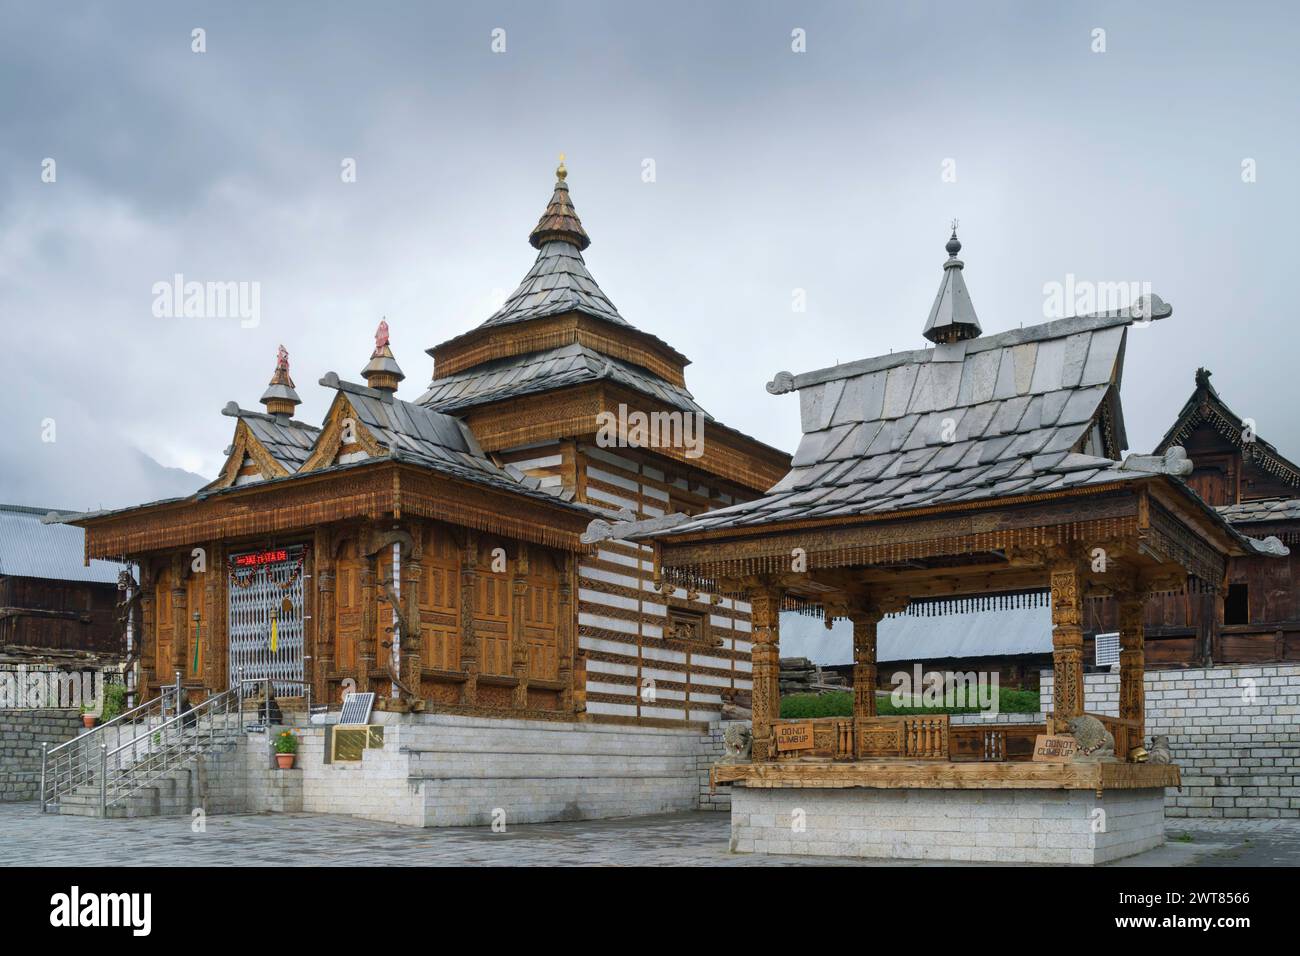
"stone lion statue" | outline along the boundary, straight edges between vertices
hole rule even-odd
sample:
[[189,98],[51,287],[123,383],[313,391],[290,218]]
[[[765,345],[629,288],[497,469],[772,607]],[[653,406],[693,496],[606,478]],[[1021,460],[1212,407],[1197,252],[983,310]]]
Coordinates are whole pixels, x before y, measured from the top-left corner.
[[1077,755],[1096,759],[1115,758],[1115,744],[1113,736],[1101,721],[1094,717],[1086,714],[1071,718],[1068,722],[1069,733],[1074,737],[1077,749]]
[[724,755],[719,762],[723,764],[731,764],[749,761],[751,756],[752,734],[750,727],[740,723],[733,723],[726,727],[723,738],[724,748]]
[[1149,751],[1148,762],[1155,764],[1172,764],[1172,757],[1168,735],[1158,735],[1152,737],[1151,744]]

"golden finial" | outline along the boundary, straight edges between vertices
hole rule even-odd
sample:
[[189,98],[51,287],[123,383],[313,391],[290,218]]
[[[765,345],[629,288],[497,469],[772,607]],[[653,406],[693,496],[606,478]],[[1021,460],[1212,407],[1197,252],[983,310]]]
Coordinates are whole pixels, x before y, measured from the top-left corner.
[[567,177],[567,170],[564,164],[565,156],[564,152],[559,154],[559,165],[556,170],[557,180],[564,181]]

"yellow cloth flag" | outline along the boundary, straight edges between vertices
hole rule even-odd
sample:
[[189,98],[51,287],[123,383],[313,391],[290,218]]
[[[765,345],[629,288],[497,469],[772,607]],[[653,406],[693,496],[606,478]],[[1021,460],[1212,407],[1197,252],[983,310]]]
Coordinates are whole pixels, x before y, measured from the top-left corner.
[[271,620],[270,645],[270,649],[272,653],[276,653],[278,648],[278,639],[277,616],[273,613]]

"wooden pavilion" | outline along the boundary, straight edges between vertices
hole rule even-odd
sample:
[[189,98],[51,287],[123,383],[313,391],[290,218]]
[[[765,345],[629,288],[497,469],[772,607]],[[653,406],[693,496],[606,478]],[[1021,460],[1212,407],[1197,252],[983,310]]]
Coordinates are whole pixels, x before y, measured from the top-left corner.
[[[783,371],[766,387],[771,394],[799,392],[803,435],[790,472],[763,497],[691,518],[668,518],[642,530],[620,528],[617,533],[654,543],[657,572],[667,587],[734,592],[753,604],[753,732],[751,760],[715,767],[715,781],[755,788],[897,788],[1140,789],[1159,796],[1179,779],[1175,766],[1133,762],[1144,740],[1143,609],[1151,593],[1185,587],[1214,591],[1223,586],[1227,558],[1286,552],[1279,542],[1249,539],[1227,523],[1183,480],[1193,467],[1181,448],[1120,460],[1126,442],[1119,388],[1129,327],[1167,318],[1173,310],[1153,296],[1119,312],[1075,317],[983,337],[967,291],[954,232],[940,289],[923,333],[934,345],[795,375]],[[953,723],[947,715],[879,716],[876,712],[876,631],[882,616],[918,602],[952,598],[1002,600],[1050,588],[1054,679],[1052,710],[1046,724]],[[778,688],[779,612],[784,609],[852,621],[855,695],[853,717],[781,720]],[[1121,647],[1119,716],[1097,715],[1115,739],[1115,761],[1042,762],[1033,760],[1034,739],[1085,713],[1081,608],[1085,596],[1104,593],[1117,601]]]

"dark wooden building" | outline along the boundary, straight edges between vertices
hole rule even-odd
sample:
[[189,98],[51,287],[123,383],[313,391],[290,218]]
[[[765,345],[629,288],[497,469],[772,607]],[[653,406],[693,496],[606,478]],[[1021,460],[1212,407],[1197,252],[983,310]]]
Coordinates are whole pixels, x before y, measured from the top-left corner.
[[121,659],[125,651],[120,629],[114,628],[114,615],[118,597],[117,579],[123,567],[113,562],[97,560],[84,565],[84,531],[66,524],[47,524],[42,521],[49,509],[0,504],[0,661],[35,664],[63,662],[74,658],[92,656],[110,664]]
[[[1149,601],[1146,610],[1147,666],[1198,665],[1300,660],[1300,503],[1300,467],[1257,433],[1255,421],[1231,410],[1210,382],[1210,370],[1197,370],[1194,390],[1156,449],[1159,454],[1174,446],[1184,446],[1194,466],[1185,482],[1230,523],[1253,538],[1276,537],[1292,551],[1287,558],[1248,556],[1229,559],[1224,587],[1217,593],[1165,593]],[[1110,600],[1097,600],[1088,606],[1087,626],[1091,632],[1108,632],[1116,629],[1116,611]]]

